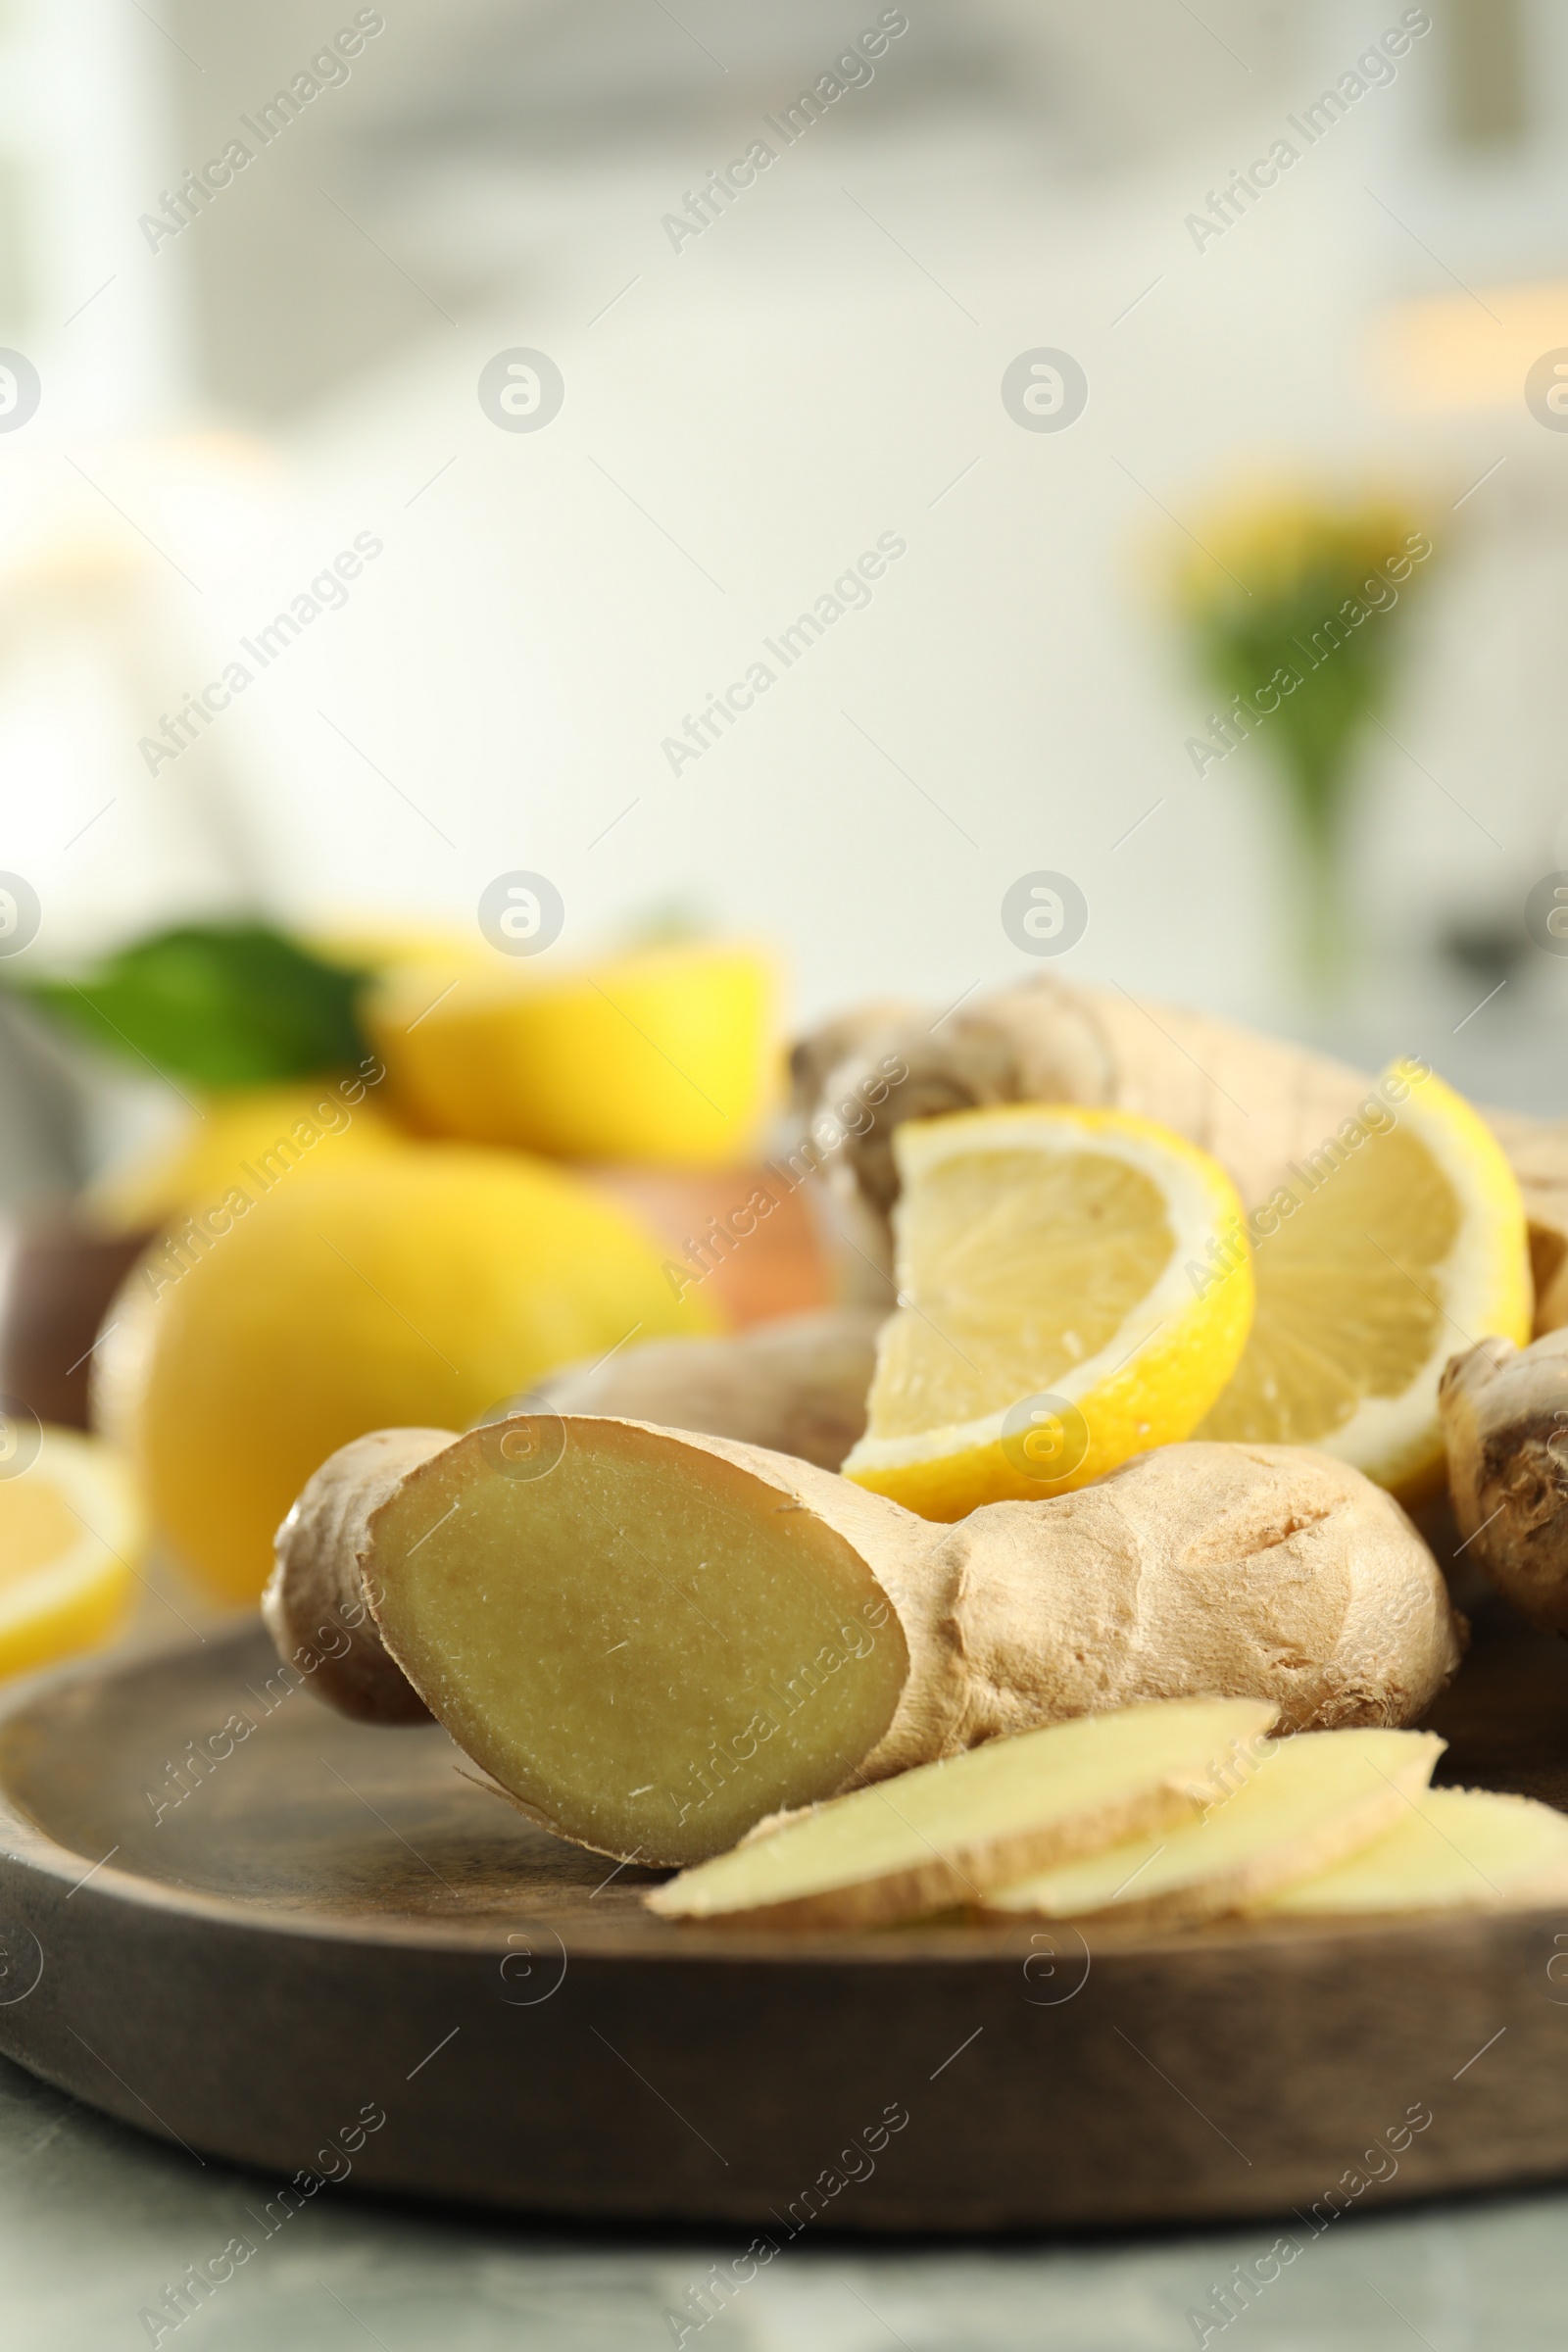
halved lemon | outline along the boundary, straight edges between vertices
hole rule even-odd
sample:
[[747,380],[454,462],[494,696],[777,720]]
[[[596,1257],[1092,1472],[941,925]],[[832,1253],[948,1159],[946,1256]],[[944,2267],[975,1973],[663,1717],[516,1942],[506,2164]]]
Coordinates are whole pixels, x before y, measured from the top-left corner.
[[123,1466],[110,1446],[75,1432],[0,1417],[0,1677],[24,1672],[106,1640],[118,1630],[127,1610],[144,1540],[140,1508]]
[[1132,1112],[1019,1104],[902,1124],[893,1140],[903,1189],[895,1214],[900,1307],[880,1333],[866,1434],[844,1464],[845,1475],[933,1519],[954,1520],[992,1500],[1052,1494],[1088,1483],[1136,1453],[1188,1436],[1232,1376],[1252,1319],[1252,1279],[1237,1192],[1216,1160],[1172,1132]]
[[1525,1213],[1516,1180],[1497,1143],[1477,1113],[1419,1061],[1392,1063],[1357,1115],[1345,1121],[1247,1221],[1254,1247],[1257,1306],[1251,1333],[1234,1378],[1197,1433],[1204,1439],[1309,1445],[1348,1462],[1409,1502],[1421,1500],[1441,1479],[1444,1454],[1437,1410],[1438,1381],[1446,1358],[1485,1336],[1529,1341],[1533,1306]]

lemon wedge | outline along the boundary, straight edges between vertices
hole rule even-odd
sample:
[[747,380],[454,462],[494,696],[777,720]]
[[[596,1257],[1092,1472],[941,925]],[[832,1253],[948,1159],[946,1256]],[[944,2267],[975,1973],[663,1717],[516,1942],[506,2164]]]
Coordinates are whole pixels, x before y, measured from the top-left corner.
[[1501,1150],[1476,1111],[1419,1062],[1398,1061],[1378,1082],[1379,1116],[1348,1119],[1249,1219],[1258,1302],[1251,1333],[1235,1376],[1197,1434],[1205,1439],[1310,1445],[1355,1466],[1407,1501],[1420,1501],[1442,1478],[1444,1451],[1437,1408],[1438,1381],[1446,1358],[1483,1337],[1500,1334],[1524,1346],[1531,1335],[1532,1299],[1525,1214],[1517,1183]]
[[1253,1313],[1251,1272],[1234,1186],[1215,1160],[1177,1135],[1132,1112],[1025,1104],[988,1108],[901,1125],[893,1140],[903,1190],[894,1215],[900,1305],[880,1335],[865,1436],[844,1463],[844,1475],[932,1519],[951,1520],[997,1499],[1048,1495],[1086,1484],[1136,1453],[1188,1436],[1232,1376]]
[[0,1418],[0,1677],[22,1673],[107,1639],[120,1627],[131,1597],[135,1563],[144,1547],[140,1511],[125,1471],[110,1446],[72,1431]]
[[573,971],[505,969],[456,972],[444,989],[438,974],[412,966],[391,974],[361,1001],[364,1017],[388,1072],[390,1093],[414,1127],[430,1135],[587,1161],[696,1167],[733,1164],[753,1150],[777,1092],[778,1054],[775,1037],[777,975],[768,954],[744,944],[698,940],[631,951],[614,960]]

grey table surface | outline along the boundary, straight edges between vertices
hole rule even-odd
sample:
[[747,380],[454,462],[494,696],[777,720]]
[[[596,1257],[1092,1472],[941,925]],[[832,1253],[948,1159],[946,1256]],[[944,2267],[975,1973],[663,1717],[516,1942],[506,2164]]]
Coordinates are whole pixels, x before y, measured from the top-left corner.
[[[6,2352],[112,2352],[155,2341],[234,2351],[344,2352],[377,2342],[389,2352],[631,2352],[684,2343],[710,2352],[1173,2352],[1200,2341],[1194,2321],[1238,2263],[1251,2268],[1279,2233],[1267,2225],[1151,2237],[1021,2242],[829,2240],[789,2248],[699,2328],[692,2291],[741,2250],[740,2237],[591,2231],[360,2199],[347,2189],[326,2191],[176,2329],[142,2319],[185,2270],[224,2245],[270,2183],[133,2132],[0,2060],[0,2344]],[[1556,2352],[1568,2336],[1568,2191],[1545,2191],[1347,2216],[1328,2229],[1210,2342],[1264,2352],[1348,2352],[1425,2344],[1434,2352]]]

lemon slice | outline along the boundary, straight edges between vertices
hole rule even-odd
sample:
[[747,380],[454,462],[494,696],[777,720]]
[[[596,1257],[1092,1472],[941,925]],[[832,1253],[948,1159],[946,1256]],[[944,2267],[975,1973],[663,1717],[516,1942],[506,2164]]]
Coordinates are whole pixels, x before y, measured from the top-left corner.
[[0,1423],[9,1450],[0,1457],[0,1677],[24,1672],[104,1640],[117,1630],[127,1608],[143,1539],[139,1506],[119,1457],[102,1443],[61,1428],[23,1425],[4,1418]]
[[1523,1346],[1531,1336],[1532,1300],[1525,1215],[1517,1183],[1499,1147],[1477,1113],[1420,1062],[1393,1063],[1357,1117],[1344,1122],[1249,1219],[1258,1301],[1251,1334],[1233,1380],[1197,1434],[1205,1439],[1309,1445],[1348,1462],[1409,1501],[1421,1500],[1441,1477],[1444,1454],[1437,1408],[1438,1381],[1446,1358],[1484,1336],[1502,1335]]
[[[492,955],[492,971],[457,972],[446,988],[429,968],[394,971],[360,1001],[364,1018],[388,1070],[389,1090],[420,1132],[579,1160],[682,1167],[729,1166],[746,1158],[771,1106],[776,1083],[775,971],[766,953],[742,943],[696,940],[636,949],[611,961],[578,970],[515,966]],[[515,905],[497,916],[500,931],[539,911],[524,890],[511,890]],[[526,945],[527,931],[509,932]]]
[[1133,1454],[1188,1436],[1232,1376],[1253,1313],[1250,1264],[1233,1185],[1214,1159],[1173,1133],[1132,1112],[1025,1104],[982,1109],[899,1126],[893,1144],[903,1188],[895,1215],[900,1307],[881,1332],[865,1435],[844,1464],[845,1475],[933,1519],[952,1520],[998,1498],[1047,1496],[1090,1482]]

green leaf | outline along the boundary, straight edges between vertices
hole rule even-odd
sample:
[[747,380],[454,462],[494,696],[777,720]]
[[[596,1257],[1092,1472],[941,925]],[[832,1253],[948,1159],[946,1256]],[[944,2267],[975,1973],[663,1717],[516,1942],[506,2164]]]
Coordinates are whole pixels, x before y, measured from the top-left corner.
[[355,1015],[355,997],[368,975],[327,963],[287,936],[262,923],[178,926],[132,945],[74,981],[58,978],[7,981],[21,994],[87,1041],[119,1057],[151,1064],[167,1075],[217,1090],[304,1076],[360,1059],[368,1049]]

